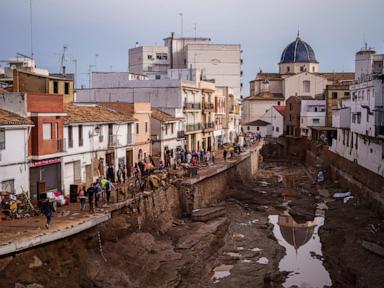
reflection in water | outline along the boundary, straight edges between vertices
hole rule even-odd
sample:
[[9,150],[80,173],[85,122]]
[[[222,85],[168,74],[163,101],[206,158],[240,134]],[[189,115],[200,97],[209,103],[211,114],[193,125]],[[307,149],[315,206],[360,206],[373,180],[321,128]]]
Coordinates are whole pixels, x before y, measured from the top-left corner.
[[318,235],[318,229],[324,224],[324,217],[317,217],[312,221],[308,221],[302,224],[298,223],[286,212],[282,215],[273,215],[269,216],[270,223],[274,224],[273,232],[280,245],[286,248],[286,254],[280,262],[279,267],[280,271],[292,271],[283,286],[288,287],[295,285],[299,287],[322,287],[331,285],[331,280],[328,273],[319,259],[311,256],[311,252],[318,255],[322,255],[320,239]]

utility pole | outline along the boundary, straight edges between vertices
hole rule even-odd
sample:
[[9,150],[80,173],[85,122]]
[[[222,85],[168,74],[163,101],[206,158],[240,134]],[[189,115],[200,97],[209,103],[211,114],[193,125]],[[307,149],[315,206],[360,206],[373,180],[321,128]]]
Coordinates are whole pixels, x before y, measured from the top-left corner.
[[32,23],[33,25],[32,17],[33,13],[32,12],[32,0],[30,0],[30,41],[31,57],[32,61],[34,57],[33,46],[33,28]]
[[181,13],[183,12],[179,13],[179,15],[181,18],[181,39],[183,36],[183,13]]

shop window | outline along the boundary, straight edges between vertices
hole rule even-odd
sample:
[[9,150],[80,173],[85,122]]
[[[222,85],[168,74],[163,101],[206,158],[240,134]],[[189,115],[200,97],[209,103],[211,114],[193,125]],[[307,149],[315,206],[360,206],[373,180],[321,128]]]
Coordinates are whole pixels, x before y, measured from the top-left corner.
[[6,180],[1,182],[1,187],[2,191],[8,192],[11,193],[15,193],[14,180],[15,179],[10,179],[12,180]]
[[0,130],[0,150],[5,150],[5,146],[6,147],[5,145],[6,143],[5,140],[6,142],[5,135],[5,129],[3,128],[1,129]]
[[59,91],[58,86],[58,81],[54,81],[53,84],[53,92],[54,94],[58,94],[58,89]]
[[69,93],[69,82],[65,82],[64,85],[64,94],[68,95]]
[[52,139],[52,124],[50,123],[43,123],[43,140],[48,140]]

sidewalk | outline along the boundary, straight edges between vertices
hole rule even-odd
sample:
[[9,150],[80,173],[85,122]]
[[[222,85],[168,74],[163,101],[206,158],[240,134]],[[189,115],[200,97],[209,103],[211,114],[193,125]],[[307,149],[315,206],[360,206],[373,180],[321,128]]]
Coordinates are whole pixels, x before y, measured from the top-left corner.
[[[123,200],[121,195],[119,198],[120,201],[116,203],[116,193],[118,192],[113,191],[112,198],[112,202],[109,207],[103,207],[94,214],[88,212],[89,206],[86,204],[86,211],[80,212],[80,203],[71,203],[70,205],[59,207],[57,212],[55,212],[52,218],[52,226],[48,229],[45,228],[46,219],[44,215],[37,216],[0,222],[0,256],[19,251],[38,245],[67,237],[88,229],[108,220],[111,218],[111,212],[117,210],[133,201],[132,197]],[[183,179],[187,181],[195,182],[223,170],[230,165],[235,163],[241,159],[237,156],[224,161],[222,153],[216,156],[215,164],[210,163],[207,167],[200,167],[198,170],[198,177]],[[250,149],[255,149],[263,143],[259,142]],[[245,150],[240,157],[247,154],[249,150]]]

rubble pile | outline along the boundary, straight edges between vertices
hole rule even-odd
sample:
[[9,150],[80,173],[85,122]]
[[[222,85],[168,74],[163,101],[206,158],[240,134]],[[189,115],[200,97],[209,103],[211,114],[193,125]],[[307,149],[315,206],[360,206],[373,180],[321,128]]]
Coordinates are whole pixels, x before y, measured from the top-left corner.
[[34,215],[39,213],[33,206],[25,193],[20,194],[16,195],[12,193],[3,191],[4,192],[0,192],[0,218],[5,220],[10,219],[16,219],[33,216]]

